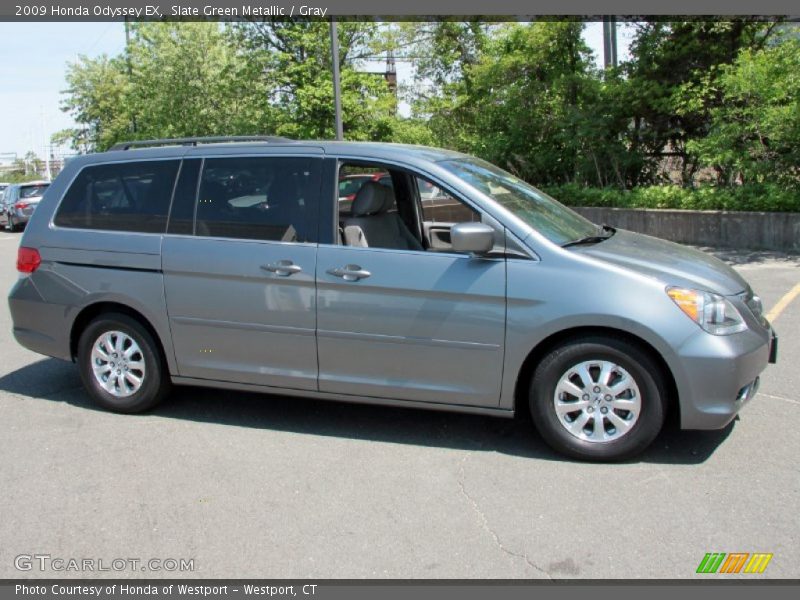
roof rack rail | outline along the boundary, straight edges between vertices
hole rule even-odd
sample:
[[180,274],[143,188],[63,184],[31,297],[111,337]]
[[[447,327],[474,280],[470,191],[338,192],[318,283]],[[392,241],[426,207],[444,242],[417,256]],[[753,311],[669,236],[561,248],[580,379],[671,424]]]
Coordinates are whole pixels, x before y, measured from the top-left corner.
[[276,143],[289,142],[294,140],[278,136],[254,135],[246,136],[224,136],[202,137],[170,138],[161,139],[141,140],[122,142],[115,144],[108,151],[127,150],[134,148],[150,147],[172,145],[196,146],[200,144],[211,143],[238,142],[245,142],[256,141]]

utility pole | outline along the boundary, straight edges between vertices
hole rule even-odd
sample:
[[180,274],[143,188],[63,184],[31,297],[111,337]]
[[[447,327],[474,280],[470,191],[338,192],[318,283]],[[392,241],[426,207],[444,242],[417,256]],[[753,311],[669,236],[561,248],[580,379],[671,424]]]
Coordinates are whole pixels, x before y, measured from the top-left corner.
[[44,107],[41,107],[43,137],[45,160],[45,177],[47,181],[52,181],[52,175],[50,165],[50,146],[47,134],[45,112]]
[[336,140],[343,140],[343,129],[341,109],[341,87],[339,67],[339,56],[338,33],[337,23],[332,16],[330,24],[332,64],[335,112],[335,118]]
[[[132,78],[132,65],[130,55],[130,26],[128,17],[124,16],[125,45],[125,52],[129,83]],[[133,134],[137,132],[137,127],[135,113],[132,117],[131,125]]]
[[617,53],[617,41],[616,20],[616,16],[606,16],[603,20],[603,38],[604,60],[604,68],[607,69],[611,67],[615,68],[618,66]]

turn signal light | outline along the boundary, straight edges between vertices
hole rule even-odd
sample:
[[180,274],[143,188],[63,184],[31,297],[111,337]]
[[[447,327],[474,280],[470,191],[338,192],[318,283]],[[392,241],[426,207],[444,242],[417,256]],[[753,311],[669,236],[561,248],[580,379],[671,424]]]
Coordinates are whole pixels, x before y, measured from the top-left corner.
[[25,247],[20,247],[18,250],[17,265],[17,270],[21,273],[33,273],[41,265],[41,257],[37,249]]
[[747,325],[736,307],[726,298],[720,295],[705,291],[671,287],[666,290],[668,295],[683,312],[706,331],[714,335],[729,335],[747,329]]
[[674,302],[693,320],[698,322],[701,303],[702,298],[696,291],[679,288],[670,288],[667,292]]

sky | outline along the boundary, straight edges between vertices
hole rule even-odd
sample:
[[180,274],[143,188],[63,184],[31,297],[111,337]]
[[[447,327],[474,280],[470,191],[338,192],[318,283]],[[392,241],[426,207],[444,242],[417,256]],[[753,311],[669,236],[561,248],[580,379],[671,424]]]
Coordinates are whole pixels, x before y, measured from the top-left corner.
[[[75,61],[80,54],[94,57],[103,54],[114,55],[123,51],[125,40],[123,22],[93,23],[19,23],[1,22],[0,27],[0,119],[0,163],[13,159],[13,153],[22,158],[29,149],[41,157],[52,133],[75,125],[70,116],[60,110],[62,92],[66,87],[64,76],[67,63]],[[584,35],[586,42],[594,51],[598,65],[602,60],[602,23],[588,23]],[[621,26],[618,35],[618,51],[620,60],[626,58],[630,32]],[[398,79],[402,83],[412,76],[412,65],[398,62]],[[368,70],[380,70],[381,64],[371,64]]]

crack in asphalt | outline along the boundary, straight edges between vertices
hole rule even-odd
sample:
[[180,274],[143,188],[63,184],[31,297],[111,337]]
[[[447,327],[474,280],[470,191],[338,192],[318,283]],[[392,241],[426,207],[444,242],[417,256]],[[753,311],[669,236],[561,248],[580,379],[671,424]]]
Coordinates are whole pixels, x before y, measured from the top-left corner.
[[757,395],[763,396],[767,398],[785,401],[791,403],[796,404],[800,404],[800,400],[798,400],[781,396],[768,394],[767,393],[759,392]]
[[461,495],[467,500],[473,511],[477,514],[481,521],[481,526],[491,537],[495,545],[504,553],[511,557],[521,559],[530,567],[536,571],[544,575],[547,579],[552,580],[552,576],[547,571],[530,560],[527,554],[515,552],[504,545],[499,536],[491,527],[485,514],[475,499],[467,492],[464,481],[465,475],[465,462],[473,455],[470,451],[461,461],[457,479]]

